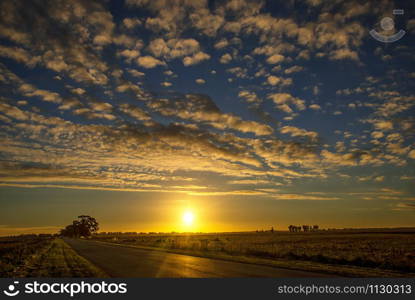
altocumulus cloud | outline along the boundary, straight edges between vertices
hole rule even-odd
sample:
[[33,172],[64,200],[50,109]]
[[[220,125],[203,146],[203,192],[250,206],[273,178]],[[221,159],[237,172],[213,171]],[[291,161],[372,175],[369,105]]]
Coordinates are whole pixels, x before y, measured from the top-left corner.
[[[2,94],[0,101],[0,182],[1,186],[49,187],[136,191],[158,191],[187,193],[197,196],[215,195],[220,196],[268,197],[275,200],[336,200],[340,197],[289,192],[290,187],[308,179],[324,186],[341,175],[359,185],[394,184],[393,177],[382,173],[378,168],[399,168],[399,176],[409,177],[415,159],[413,110],[415,104],[413,90],[413,71],[391,63],[392,72],[380,76],[368,62],[367,71],[356,86],[347,86],[349,82],[338,82],[334,89],[325,83],[334,81],[326,76],[345,64],[358,70],[369,51],[365,21],[390,11],[391,1],[384,1],[375,7],[360,1],[329,2],[305,1],[304,8],[310,14],[286,15],[270,10],[266,1],[233,0],[211,3],[203,1],[128,0],[116,10],[103,1],[1,1],[0,36],[0,83]],[[401,201],[397,209],[412,207],[403,194],[395,194]],[[402,44],[395,55],[413,52],[413,45]],[[378,64],[386,54],[376,50],[373,57]],[[353,168],[365,168],[367,174],[355,177]],[[321,63],[324,71],[309,70],[312,64]],[[221,178],[220,184],[210,185],[211,176]],[[321,126],[322,117],[333,126]],[[291,8],[292,4],[281,1],[281,5]]]

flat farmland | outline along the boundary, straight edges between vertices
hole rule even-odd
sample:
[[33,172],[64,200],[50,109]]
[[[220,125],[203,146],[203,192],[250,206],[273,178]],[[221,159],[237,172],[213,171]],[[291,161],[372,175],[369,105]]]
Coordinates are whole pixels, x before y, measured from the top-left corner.
[[21,235],[23,236],[0,237],[0,277],[9,277],[16,276],[24,266],[29,260],[43,249],[49,246],[53,238],[48,237],[33,235]]
[[0,238],[0,277],[200,277],[338,277],[415,277],[415,230],[409,229],[395,230],[323,230],[312,232],[286,232],[280,231],[264,232],[206,233],[103,233],[95,234],[89,238],[60,238],[56,236],[31,235]]
[[321,271],[347,276],[406,276],[415,276],[415,230],[341,230],[293,233],[283,232],[262,232],[202,234],[160,234],[111,233],[94,235],[93,239],[100,241],[140,247],[145,247],[200,256],[236,260],[304,270]]

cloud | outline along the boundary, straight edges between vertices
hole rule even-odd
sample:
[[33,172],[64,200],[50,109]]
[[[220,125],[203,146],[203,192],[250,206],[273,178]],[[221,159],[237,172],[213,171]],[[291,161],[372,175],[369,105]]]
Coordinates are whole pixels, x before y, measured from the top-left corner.
[[385,178],[385,176],[378,176],[374,178],[374,181],[379,182],[383,182]]
[[371,134],[372,137],[376,139],[378,139],[384,137],[384,136],[383,132],[379,131],[373,131]]
[[281,79],[279,77],[271,75],[272,76],[268,76],[267,79],[268,84],[275,86],[276,85],[281,82]]
[[[341,86],[335,96],[325,84],[325,74],[303,72],[306,65],[314,65],[315,59],[335,65],[347,60],[353,66],[365,52],[363,44],[367,31],[362,22],[366,14],[376,15],[382,9],[362,3],[308,1],[310,13],[306,18],[270,13],[265,1],[230,0],[211,3],[204,1],[127,0],[121,15],[102,1],[51,1],[37,2],[17,1],[1,2],[0,36],[4,42],[0,47],[0,55],[16,74],[0,64],[0,81],[3,86],[3,96],[0,101],[1,142],[0,151],[3,160],[13,165],[0,164],[0,176],[4,186],[95,189],[126,191],[164,191],[216,196],[241,195],[286,200],[336,200],[329,195],[286,192],[289,186],[304,187],[302,179],[319,179],[321,184],[331,184],[333,172],[362,172],[355,184],[384,185],[395,177],[381,174],[384,167],[399,168],[404,175],[415,156],[412,143],[413,123],[410,113],[415,103],[407,84],[406,68],[396,68],[374,78],[364,74],[361,85],[353,87]],[[323,115],[326,110],[339,114],[343,112],[341,128],[321,128],[321,146],[319,133],[309,126],[310,118]],[[220,90],[216,99],[186,91],[199,87],[182,85],[189,78],[199,84],[210,83]],[[370,128],[342,128],[358,121],[357,117]],[[331,130],[341,130],[341,141],[330,139]],[[374,175],[366,176],[364,172],[375,166]],[[411,50],[402,44],[397,51],[401,53]],[[310,77],[310,83],[301,86],[304,76]],[[315,100],[322,97],[328,100],[323,105]],[[188,74],[183,74],[180,63],[187,67]],[[313,98],[306,104],[306,94]],[[346,107],[357,109],[358,115]],[[226,185],[240,185],[235,189]],[[370,109],[369,116],[361,117]],[[336,97],[344,98],[341,104]]]
[[[12,156],[16,163],[10,166],[0,165],[0,173],[7,174],[7,178],[2,175],[3,183],[8,186],[62,188],[132,191],[161,191],[160,180],[165,180],[163,191],[171,191],[176,186],[181,186],[172,174],[180,170],[203,172],[212,172],[226,176],[239,177],[278,176],[284,178],[308,176],[320,176],[284,169],[263,171],[262,158],[269,163],[275,161],[287,163],[304,162],[315,158],[298,144],[292,144],[274,140],[270,137],[264,141],[254,139],[237,137],[231,133],[217,133],[201,130],[194,122],[207,122],[215,128],[236,130],[243,132],[253,132],[257,134],[272,133],[272,129],[252,121],[246,121],[230,114],[221,113],[211,99],[195,95],[189,95],[182,101],[175,99],[160,108],[163,101],[159,100],[149,103],[153,110],[167,116],[170,108],[178,117],[182,117],[188,124],[172,124],[164,126],[151,121],[149,114],[139,107],[126,103],[110,107],[103,102],[94,108],[102,110],[97,112],[87,108],[78,109],[73,112],[91,119],[106,118],[104,110],[116,110],[143,122],[144,126],[132,123],[117,113],[118,126],[72,124],[60,119],[42,118],[36,115],[36,119],[47,125],[38,130],[33,124],[27,123],[19,129],[19,134],[15,135],[13,144],[3,143],[0,150],[7,155]],[[47,152],[40,148],[20,147],[16,148],[17,142],[30,133],[37,141],[51,145]],[[244,191],[206,191],[204,195],[266,195],[272,191],[253,191],[249,189]],[[36,168],[25,166],[27,158],[37,156]],[[26,122],[27,112],[19,110],[23,114],[20,118]],[[84,149],[82,157],[76,154],[80,152],[71,149]],[[146,170],[154,170],[154,174],[142,175]],[[78,168],[74,165],[88,166],[88,168]],[[34,121],[34,115],[30,115],[30,119]],[[115,170],[113,164],[119,166]],[[178,192],[186,192],[182,188]],[[11,127],[5,131],[15,129]],[[192,112],[189,116],[189,107]]]
[[22,63],[30,67],[34,67],[36,64],[40,62],[40,57],[38,56],[32,57],[32,55],[28,52],[22,48],[14,47],[8,47],[0,45],[0,56],[6,57],[14,60],[20,63]]
[[218,29],[222,26],[224,19],[222,15],[218,14],[212,14],[208,6],[206,1],[181,1],[167,2],[162,0],[146,1],[127,0],[125,4],[132,6],[138,6],[149,10],[154,15],[147,18],[145,22],[145,27],[156,33],[161,33],[169,37],[176,37],[183,33],[186,29],[191,28],[202,34],[209,36],[215,36]]
[[103,112],[96,112],[92,109],[87,108],[83,107],[85,108],[79,108],[72,111],[73,114],[75,115],[79,115],[83,116],[88,119],[98,119],[115,120],[116,118],[115,116],[109,113]]
[[345,143],[343,142],[339,142],[341,141],[335,143],[337,144],[335,145],[337,153],[338,152],[345,152],[346,150]]
[[394,115],[408,110],[414,106],[415,96],[411,95],[412,96],[408,96],[400,95],[398,92],[390,91],[389,92],[377,93],[372,93],[369,95],[370,97],[379,98],[385,101],[376,109],[376,114],[382,117],[389,118]]
[[356,166],[357,164],[356,157],[351,153],[341,154],[333,153],[327,150],[322,150],[321,153],[322,159],[323,157],[323,162],[339,166]]
[[137,85],[125,80],[126,81],[121,81],[119,85],[117,86],[115,90],[118,92],[131,92],[137,97],[142,97],[144,94],[143,90]]
[[26,105],[29,103],[25,100],[21,100],[16,103],[19,105],[23,105],[21,106]]
[[210,55],[200,51],[192,56],[187,56],[183,58],[183,63],[186,67],[187,66],[195,65],[203,61],[208,60],[210,59]]
[[266,184],[264,185],[272,184],[276,184],[267,180],[255,179],[238,179],[240,180],[236,180],[228,181],[229,184],[238,185],[261,185]]
[[62,98],[61,97],[58,93],[49,91],[47,90],[38,89],[34,86],[30,84],[23,84],[19,86],[19,91],[26,96],[31,97],[38,97],[42,99],[43,101],[56,103],[58,104],[62,102]]
[[76,107],[80,107],[82,104],[78,99],[74,98],[65,98],[67,99],[63,99],[62,104],[57,108],[60,110],[68,110]]
[[278,195],[273,195],[272,198],[276,200],[339,200],[339,198],[337,197],[325,197],[309,195],[297,194],[276,194]]
[[229,73],[233,74],[238,78],[247,78],[248,76],[247,72],[248,72],[247,68],[235,67],[225,70]]
[[301,110],[305,110],[305,101],[299,98],[295,97],[290,94],[286,93],[274,93],[268,95],[268,99],[270,99],[275,103],[277,108],[287,113],[291,113],[292,111],[291,107],[288,105],[291,104],[297,107],[297,109]]
[[403,138],[401,134],[399,133],[390,133],[392,134],[388,134],[386,138],[387,141],[390,142],[394,141],[403,142]]
[[315,111],[320,110],[321,110],[321,106],[317,104],[313,104],[309,105],[309,108],[313,110],[317,110]]
[[165,64],[165,63],[151,56],[142,56],[137,59],[137,62],[139,66],[149,69],[152,68],[159,66],[164,66]]
[[403,211],[411,211],[415,210],[415,202],[413,201],[409,202],[401,202],[396,204],[392,210]]
[[130,62],[134,59],[138,57],[140,55],[140,51],[136,50],[125,49],[123,50],[118,52],[118,56],[119,55],[126,58],[128,62]]
[[206,35],[211,37],[216,36],[217,32],[222,26],[224,22],[224,17],[220,15],[212,14],[208,8],[199,9],[195,12],[191,13],[189,17],[192,23],[193,27],[199,30]]
[[71,92],[77,95],[82,95],[86,93],[86,91],[84,89],[80,88],[74,88],[70,90],[72,91]]
[[275,55],[269,56],[266,60],[266,62],[269,64],[276,64],[281,62],[284,61],[285,57],[283,55],[277,54],[273,54]]
[[285,134],[289,134],[294,137],[307,137],[311,139],[312,140],[316,140],[318,137],[318,133],[314,131],[308,131],[304,129],[299,128],[292,126],[283,126],[280,130],[281,133]]
[[260,103],[262,102],[259,97],[258,97],[256,93],[245,90],[243,90],[238,93],[238,97],[243,98],[249,103]]
[[198,122],[201,122],[209,124],[214,127],[222,130],[227,128],[243,132],[251,132],[257,135],[269,135],[274,131],[270,126],[253,121],[246,121],[235,115],[222,113],[213,101],[207,96],[195,94],[188,94],[182,99],[172,99],[161,102],[157,101],[151,102],[149,107],[166,116],[173,116]]
[[[0,10],[9,17],[0,19],[0,34],[18,44],[27,48],[41,58],[38,63],[57,72],[64,72],[76,81],[88,82],[100,85],[107,83],[108,79],[105,73],[108,69],[107,64],[100,59],[99,48],[93,48],[97,45],[104,46],[112,41],[114,26],[111,14],[106,11],[101,2],[91,1],[87,4],[82,1],[63,1],[63,3],[57,3],[53,1],[47,1],[40,3],[21,1],[13,1],[13,3],[2,4]],[[63,10],[63,5],[68,8]],[[30,11],[30,19],[28,16]]]
[[230,0],[232,1],[227,1],[225,4],[225,9],[228,11],[241,16],[249,16],[258,14],[261,9],[265,4],[263,1],[258,1],[234,0]]
[[141,77],[145,76],[145,73],[138,71],[134,69],[128,69],[128,73],[135,77]]
[[0,112],[1,112],[7,116],[18,120],[26,120],[29,118],[27,114],[25,112],[18,108],[14,106],[12,106],[6,103],[1,103],[0,101]]
[[[92,147],[87,148],[82,157],[77,156],[73,153],[68,156],[61,156],[60,152],[65,151],[61,148],[57,148],[49,155],[38,153],[37,157],[42,161],[46,162],[51,159],[56,163],[68,166],[69,173],[63,181],[68,182],[74,181],[70,178],[79,178],[81,174],[75,174],[81,170],[70,167],[73,163],[90,165],[85,171],[91,181],[90,184],[94,182],[99,183],[102,178],[106,178],[113,185],[119,185],[139,187],[143,185],[140,174],[148,167],[159,169],[158,173],[169,172],[179,169],[189,169],[230,173],[241,172],[240,167],[231,165],[239,162],[249,165],[260,166],[256,159],[250,157],[250,154],[233,147],[225,148],[216,145],[209,140],[215,136],[203,134],[195,129],[179,125],[174,125],[167,127],[155,127],[152,131],[146,132],[132,126],[124,126],[122,130],[104,126],[78,126],[74,128],[70,126],[64,126],[54,129],[58,134],[62,146],[78,145],[80,146],[84,143],[91,143]],[[110,168],[102,175],[103,171],[91,177],[96,172],[90,173],[95,167],[116,163],[120,166],[116,172]],[[23,160],[26,155],[20,151],[19,157]],[[134,111],[129,107],[121,107],[127,111]],[[134,165],[138,167],[134,172],[130,168]],[[7,153],[13,149],[9,145]],[[159,175],[155,175],[154,179],[160,179]],[[26,147],[25,151],[34,152]],[[169,151],[173,156],[165,155]],[[174,157],[174,163],[168,161]],[[56,172],[50,175],[56,178]],[[141,149],[138,155],[137,146]],[[174,180],[171,175],[167,177]],[[10,171],[4,171],[10,175]],[[50,177],[50,181],[56,180]],[[180,147],[172,152],[176,147]],[[81,136],[78,132],[82,132]]]
[[284,86],[288,86],[292,84],[292,79],[290,78],[283,78],[272,75],[271,75],[267,77],[267,83],[270,85],[274,86],[279,85]]
[[125,27],[129,29],[131,29],[138,26],[142,25],[142,21],[137,18],[125,18],[122,22]]
[[151,118],[145,111],[138,107],[130,104],[121,104],[119,108],[122,112],[138,120],[142,121],[146,121],[151,120]]
[[[41,188],[66,189],[87,190],[91,190],[110,191],[133,192],[173,192],[170,190],[156,189],[130,188],[115,187],[95,186],[70,185],[48,184],[35,184],[13,183],[0,183],[0,186],[8,187],[31,188]],[[180,191],[175,191],[178,192]]]
[[401,155],[405,155],[410,149],[410,147],[409,146],[405,147],[401,144],[403,143],[390,143],[386,144],[386,149],[391,153]]
[[340,60],[349,59],[357,61],[359,60],[359,57],[356,51],[353,51],[349,49],[339,49],[332,51],[330,54],[330,59],[335,60]]
[[232,191],[209,191],[211,192],[205,191],[201,192],[197,191],[189,191],[188,193],[189,195],[198,196],[222,196],[237,195],[242,196],[240,195],[247,196],[256,196],[265,195],[265,193],[261,191],[249,190],[236,190]]
[[153,40],[149,43],[148,49],[154,56],[158,57],[162,57],[166,59],[172,59],[179,58],[185,56],[189,56],[200,52],[200,46],[198,41],[194,39],[170,39],[166,41],[164,39],[158,38],[158,39]]
[[393,128],[393,123],[392,121],[384,120],[375,120],[373,123],[374,127],[379,130],[386,130],[384,131],[392,130]]
[[305,69],[301,66],[296,65],[284,70],[285,75],[286,74],[290,74],[300,72]]
[[225,64],[227,64],[231,62],[232,60],[232,56],[228,53],[224,54],[220,57],[220,63]]
[[214,44],[215,49],[222,49],[228,46],[229,44],[228,40],[226,39],[222,39],[220,40]]
[[93,110],[103,112],[111,112],[113,110],[113,106],[109,103],[103,102],[98,102],[97,101],[89,103],[90,106]]

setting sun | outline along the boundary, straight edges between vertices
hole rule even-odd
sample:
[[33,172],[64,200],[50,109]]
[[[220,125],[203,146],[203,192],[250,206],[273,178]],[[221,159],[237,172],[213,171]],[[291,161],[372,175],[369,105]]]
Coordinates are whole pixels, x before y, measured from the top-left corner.
[[188,211],[184,212],[184,213],[182,218],[185,225],[189,226],[193,224],[194,220],[195,217],[193,212],[189,211]]

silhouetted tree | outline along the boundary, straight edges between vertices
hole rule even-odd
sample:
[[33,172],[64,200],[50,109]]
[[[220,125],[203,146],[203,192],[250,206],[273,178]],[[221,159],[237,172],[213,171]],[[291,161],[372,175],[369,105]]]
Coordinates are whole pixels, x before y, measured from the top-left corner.
[[289,225],[288,228],[290,232],[301,232],[301,226]]
[[67,226],[63,229],[61,229],[60,234],[64,236],[73,237],[81,237],[79,236],[88,237],[99,230],[99,225],[95,218],[92,217],[87,215],[80,215],[82,216],[78,216],[78,220],[74,220],[71,224]]
[[96,219],[90,216],[86,215],[80,215],[82,216],[78,216],[79,221],[75,221],[73,222],[77,222],[80,235],[80,236],[84,236],[87,237],[95,233],[99,230],[99,225]]
[[79,235],[79,233],[76,226],[77,225],[71,224],[69,225],[68,225],[63,229],[61,230],[60,234],[64,236],[73,237],[78,237]]

